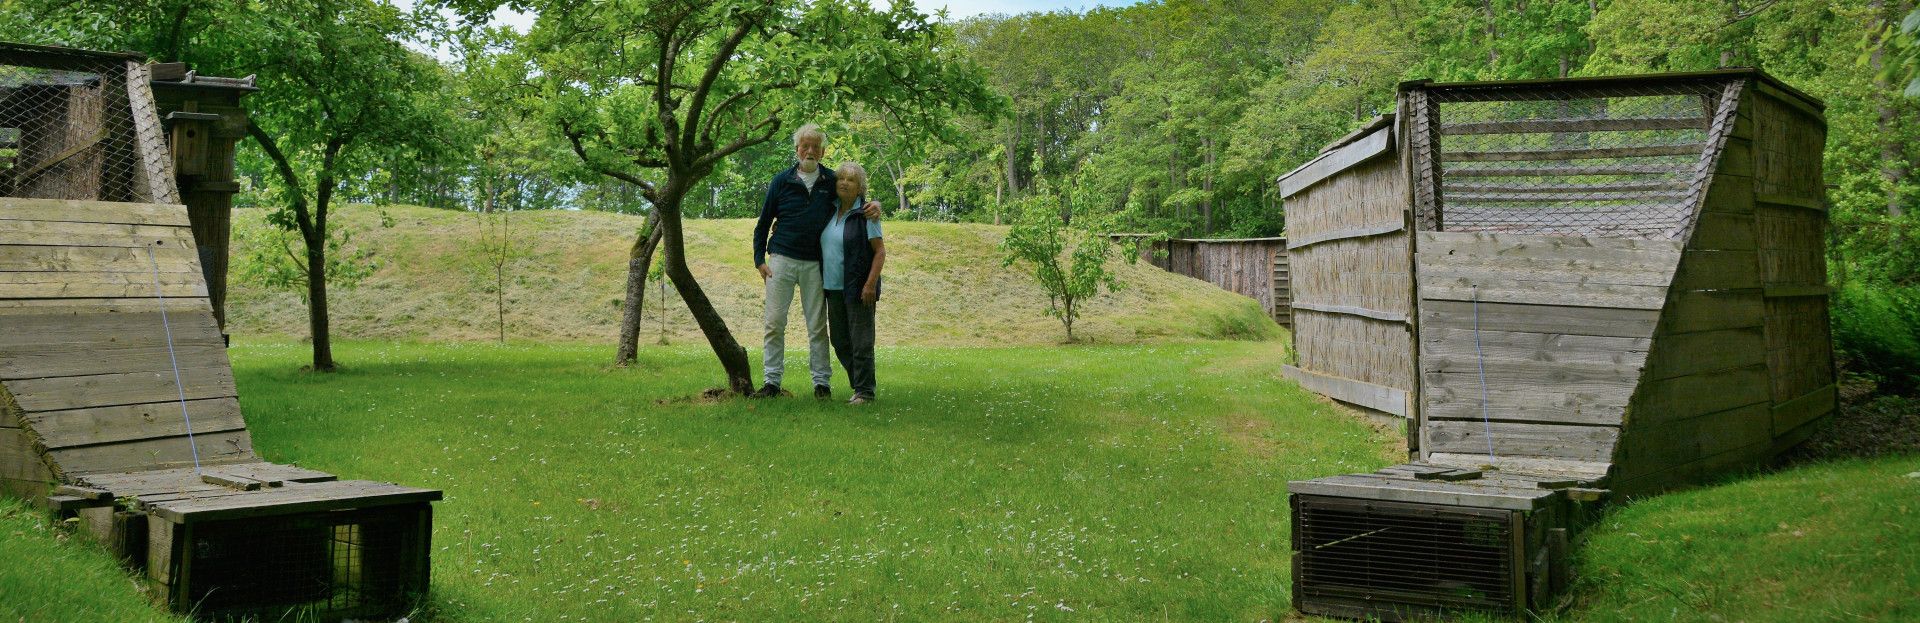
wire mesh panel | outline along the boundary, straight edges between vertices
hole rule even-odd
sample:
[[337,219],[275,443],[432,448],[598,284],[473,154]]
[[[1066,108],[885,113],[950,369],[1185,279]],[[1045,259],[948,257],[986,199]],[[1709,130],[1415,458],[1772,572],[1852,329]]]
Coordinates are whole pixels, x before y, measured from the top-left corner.
[[135,115],[129,94],[129,56],[0,44],[0,197],[139,202],[150,201]]
[[1518,571],[1514,546],[1514,511],[1298,495],[1293,496],[1296,602],[1304,610],[1347,615],[1358,614],[1345,606],[1363,603],[1367,616],[1401,620],[1406,615],[1458,609],[1517,610],[1521,605],[1514,574]]
[[1729,107],[1721,101],[1732,81],[1724,78],[1594,86],[1576,83],[1445,86],[1424,88],[1426,142],[1425,165],[1437,165],[1438,174],[1421,198],[1421,228],[1433,231],[1478,231],[1677,240],[1689,230],[1695,206],[1705,187]]
[[422,554],[427,535],[422,533],[424,507],[402,506],[211,522],[197,525],[192,546],[187,599],[197,612],[221,619],[287,612],[323,616],[359,616],[400,611],[416,593],[425,591]]

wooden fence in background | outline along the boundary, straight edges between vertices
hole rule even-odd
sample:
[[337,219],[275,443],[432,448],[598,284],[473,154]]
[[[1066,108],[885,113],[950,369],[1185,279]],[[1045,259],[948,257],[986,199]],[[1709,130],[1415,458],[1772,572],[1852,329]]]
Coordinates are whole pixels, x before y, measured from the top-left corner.
[[[1139,245],[1140,258],[1167,271],[1206,281],[1226,290],[1242,294],[1255,299],[1275,322],[1291,330],[1291,273],[1284,237],[1237,239],[1168,239]],[[1149,238],[1144,234],[1111,234],[1116,241]]]

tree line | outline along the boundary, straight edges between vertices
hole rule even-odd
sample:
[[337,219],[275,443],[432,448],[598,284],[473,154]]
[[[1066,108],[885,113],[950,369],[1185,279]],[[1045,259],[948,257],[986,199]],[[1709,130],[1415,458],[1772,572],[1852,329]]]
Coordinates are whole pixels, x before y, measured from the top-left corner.
[[[681,297],[698,308],[698,285],[674,261],[678,218],[751,217],[768,178],[792,159],[780,133],[804,120],[821,122],[831,134],[829,160],[858,159],[872,172],[872,193],[898,219],[1007,223],[1028,204],[1071,191],[1075,201],[1055,201],[1063,221],[1101,230],[1218,237],[1283,235],[1286,227],[1274,180],[1362,122],[1390,108],[1399,81],[1549,78],[1756,66],[1827,102],[1831,264],[1842,289],[1835,331],[1875,338],[1920,371],[1920,255],[1911,243],[1920,219],[1920,81],[1919,13],[1911,0],[1171,0],[1084,11],[941,19],[897,1],[884,10],[853,1],[437,0],[404,11],[378,0],[5,0],[0,5],[0,38],[142,52],[159,61],[186,61],[205,74],[258,75],[263,90],[249,99],[256,126],[239,159],[248,201],[273,208],[274,219],[304,242],[308,297],[315,308],[316,349],[323,344],[329,208],[338,202],[405,203],[483,212],[568,208],[652,215],[635,239],[632,268],[640,280],[657,254]],[[487,22],[503,6],[538,15],[527,33]],[[707,333],[733,378],[738,346],[720,325]]]

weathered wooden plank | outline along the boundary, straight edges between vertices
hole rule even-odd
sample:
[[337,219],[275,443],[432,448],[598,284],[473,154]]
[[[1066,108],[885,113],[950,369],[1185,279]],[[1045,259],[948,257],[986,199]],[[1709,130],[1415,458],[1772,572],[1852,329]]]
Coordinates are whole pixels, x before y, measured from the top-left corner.
[[1501,303],[1549,306],[1570,306],[1635,310],[1658,310],[1665,307],[1667,288],[1662,286],[1603,283],[1576,283],[1561,281],[1500,279],[1461,277],[1447,277],[1423,274],[1419,282],[1419,293],[1422,301],[1478,301],[1482,304]]
[[208,296],[203,276],[198,273],[167,273],[156,276],[150,273],[37,271],[33,272],[0,272],[0,295],[9,298],[110,298],[136,297],[145,298],[158,296],[173,297],[203,297]]
[[1539,160],[1570,160],[1662,156],[1689,155],[1697,156],[1703,153],[1706,145],[1698,143],[1673,145],[1530,150],[1442,152],[1441,159],[1446,162],[1534,161]]
[[[79,314],[9,315],[3,322],[7,330],[0,333],[0,358],[19,356],[26,350],[61,344],[116,346],[163,345],[167,343],[167,332],[160,312],[110,312]],[[215,341],[221,338],[210,310],[196,311],[169,311],[165,321],[176,344]]]
[[1763,297],[1768,299],[1783,298],[1828,296],[1834,291],[1830,286],[1822,285],[1771,285],[1763,287]]
[[1613,464],[1605,461],[1585,461],[1529,457],[1497,457],[1490,464],[1485,453],[1469,454],[1434,452],[1427,454],[1425,460],[1431,464],[1484,468],[1491,468],[1499,472],[1523,476],[1530,475],[1542,475],[1552,477],[1568,476],[1594,483],[1604,482],[1613,468]]
[[1771,400],[1765,363],[1751,366],[1720,370],[1642,383],[1632,406],[1628,425],[1637,428],[1691,417],[1702,414],[1720,412]]
[[1646,368],[1645,380],[1657,380],[1766,363],[1766,346],[1763,330],[1759,327],[1741,327],[1720,330],[1662,335],[1650,355]]
[[118,405],[153,403],[180,399],[183,391],[187,400],[237,396],[230,367],[225,366],[199,368],[183,368],[179,370],[178,385],[172,370],[138,372],[6,381],[5,385],[22,409],[30,413],[35,412]]
[[184,416],[181,403],[177,401],[32,413],[24,417],[48,448],[58,448],[183,435],[187,433],[186,420],[191,418],[194,434],[207,434],[244,429],[245,425],[238,402],[233,397],[186,401]]
[[1675,273],[1672,288],[1679,290],[1724,290],[1754,288],[1761,288],[1759,259],[1756,252],[1751,250],[1690,250],[1684,257]]
[[1457,387],[1477,387],[1483,374],[1487,386],[1542,391],[1556,390],[1565,392],[1598,391],[1614,387],[1630,388],[1640,377],[1641,366],[1605,363],[1555,362],[1467,356],[1422,355],[1420,362],[1424,378],[1430,384]]
[[166,344],[122,344],[106,341],[95,343],[61,343],[32,346],[0,347],[0,381],[150,371],[170,371],[176,363],[179,367],[203,368],[229,365],[225,346],[220,338],[181,340],[170,347]]
[[192,248],[193,240],[190,228],[179,226],[166,226],[13,220],[0,227],[0,244],[78,247],[135,248],[153,247],[172,249]]
[[1527,120],[1444,124],[1441,129],[1442,135],[1472,135],[1495,134],[1595,132],[1653,130],[1707,129],[1709,119],[1692,116],[1662,116],[1658,117],[1576,119],[1539,119]]
[[150,225],[186,227],[190,224],[185,206],[174,203],[136,203],[51,199],[7,198],[0,198],[0,221],[39,221],[135,225]]
[[1618,461],[1623,478],[1631,479],[1649,473],[1667,470],[1736,449],[1768,442],[1771,438],[1767,404],[1755,404],[1646,427],[1634,426],[1622,446]]
[[1771,429],[1775,435],[1783,435],[1798,428],[1802,425],[1832,412],[1834,408],[1837,395],[1836,385],[1830,385],[1772,407],[1770,415]]
[[[1484,406],[1481,390],[1477,382],[1454,387],[1425,386],[1422,416],[1426,421],[1455,420],[1478,422],[1484,419],[1495,421],[1617,426],[1623,422],[1629,395],[1626,391],[1588,392],[1521,390],[1490,386],[1486,391]],[[1483,446],[1480,457],[1485,458]]]
[[1807,96],[1786,91],[1764,80],[1754,82],[1755,90],[1804,115],[1798,122],[1814,124],[1823,129],[1827,126],[1822,109],[1825,105]]
[[185,246],[161,246],[152,248],[153,257],[148,257],[146,249],[131,248],[11,245],[0,244],[0,272],[110,272],[148,274],[157,273],[200,273],[198,254]]
[[1637,176],[1686,173],[1691,171],[1687,165],[1671,164],[1619,164],[1615,165],[1538,165],[1514,166],[1448,167],[1443,177],[1561,177],[1584,176]]
[[159,311],[164,309],[170,314],[212,313],[209,301],[206,297],[168,297],[163,301],[152,298],[91,298],[69,299],[0,299],[0,317],[5,317],[7,322],[22,316],[60,316],[79,317],[88,315],[151,312],[157,316]]
[[1498,331],[1640,338],[1651,337],[1661,314],[1651,310],[1566,306],[1514,304],[1481,302],[1477,304],[1463,301],[1433,300],[1421,302],[1422,331],[1432,328]]
[[1555,494],[1551,491],[1464,482],[1434,482],[1391,478],[1371,475],[1340,475],[1305,481],[1288,482],[1289,493],[1305,495],[1322,495],[1351,498],[1530,511],[1540,508]]
[[1671,281],[1676,263],[1670,261],[1678,257],[1628,251],[1617,253],[1642,255],[1645,261],[1623,261],[1619,258],[1587,258],[1573,252],[1559,259],[1524,256],[1483,256],[1418,254],[1420,279],[1459,279],[1501,281],[1535,281],[1574,284],[1607,284],[1666,287]]
[[1702,290],[1673,292],[1661,322],[1660,333],[1664,335],[1749,327],[1758,327],[1763,324],[1765,306],[1759,289],[1745,290],[1713,291]]
[[1399,232],[1405,229],[1404,223],[1396,222],[1354,227],[1341,228],[1306,234],[1295,235],[1289,243],[1288,250],[1294,250],[1325,242],[1355,238],[1360,238],[1376,236]]
[[1298,301],[1294,301],[1291,306],[1295,309],[1324,313],[1357,316],[1390,322],[1406,322],[1408,317],[1404,314],[1370,309],[1355,306],[1327,305]]
[[251,463],[217,467],[207,471],[268,482],[282,482],[311,483],[338,480],[330,473],[287,465],[268,463]]
[[1421,254],[1435,256],[1454,254],[1488,257],[1534,257],[1547,259],[1578,257],[1595,261],[1617,260],[1623,263],[1649,262],[1666,257],[1678,258],[1684,250],[1682,242],[1667,240],[1637,239],[1598,236],[1537,235],[1484,232],[1446,232],[1422,231],[1417,234]]
[[1663,191],[1577,192],[1573,190],[1543,189],[1539,191],[1521,192],[1449,192],[1443,196],[1451,203],[1466,204],[1504,203],[1545,203],[1607,201],[1636,201],[1649,200],[1669,203],[1687,199],[1690,195],[1683,191]]
[[440,491],[367,481],[335,481],[309,484],[294,484],[244,495],[185,501],[168,502],[154,505],[153,514],[169,521],[181,523],[192,523],[272,515],[277,515],[437,501],[443,496]]
[[1392,146],[1391,135],[1391,126],[1384,126],[1353,142],[1323,154],[1279,178],[1278,183],[1282,199],[1290,197],[1349,168],[1390,152]]
[[1287,364],[1283,369],[1285,376],[1296,381],[1304,388],[1337,400],[1362,406],[1370,409],[1404,417],[1408,414],[1408,391],[1401,389],[1308,371]]
[[1592,193],[1613,193],[1631,191],[1683,191],[1689,188],[1689,183],[1683,180],[1657,179],[1653,180],[1634,180],[1591,183],[1571,183],[1563,181],[1508,183],[1491,183],[1451,182],[1442,186],[1449,198],[1457,197],[1456,193],[1500,193],[1524,195],[1533,195],[1564,200],[1593,200],[1599,197],[1557,197],[1561,195],[1586,195]]
[[1753,219],[1750,215],[1715,212],[1703,212],[1698,215],[1692,237],[1688,244],[1689,248],[1708,250],[1731,250],[1742,251],[1756,249],[1756,240]]
[[253,458],[250,434],[244,430],[193,436],[191,443],[186,436],[145,439],[119,443],[74,447],[47,451],[49,459],[63,474],[173,467],[193,464],[196,448],[201,463]]
[[148,66],[141,62],[127,61],[127,91],[130,116],[133,121],[136,152],[135,177],[142,186],[140,194],[149,200],[157,203],[176,204],[181,202],[173,171],[173,159],[166,143],[153,96]]
[[1556,458],[1590,461],[1605,461],[1611,458],[1614,445],[1619,440],[1619,429],[1611,426],[1584,426],[1528,423],[1445,421],[1428,421],[1422,428],[1424,437],[1422,447],[1434,452],[1469,454],[1476,452],[1485,453],[1489,450],[1488,434],[1491,430],[1491,448],[1494,456],[1518,456]]
[[1422,357],[1485,357],[1497,359],[1566,363],[1607,364],[1637,367],[1643,365],[1652,341],[1649,337],[1636,338],[1523,332],[1485,331],[1423,327],[1420,336]]

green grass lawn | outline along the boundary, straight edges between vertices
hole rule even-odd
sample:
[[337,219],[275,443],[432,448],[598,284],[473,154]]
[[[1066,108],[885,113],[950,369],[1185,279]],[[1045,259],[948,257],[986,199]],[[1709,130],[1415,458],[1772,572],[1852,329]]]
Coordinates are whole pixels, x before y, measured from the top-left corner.
[[[604,347],[341,343],[342,374],[297,373],[308,352],[298,344],[243,343],[232,357],[256,445],[267,458],[364,478],[443,488],[447,499],[436,506],[433,615],[446,620],[1181,620],[1283,619],[1289,610],[1286,480],[1373,468],[1391,462],[1391,440],[1277,377],[1279,342],[1215,342],[1135,346],[980,349],[882,348],[878,404],[859,409],[806,397],[766,401],[689,399],[721,381],[710,353],[690,348],[646,349],[636,369],[607,371]],[[803,379],[803,360],[795,359],[788,376]]]
[[[232,354],[255,444],[266,458],[363,478],[442,488],[448,497],[436,507],[433,598],[414,621],[942,620],[1251,621],[1290,618],[1285,480],[1375,468],[1394,461],[1395,440],[1275,376],[1278,341],[978,349],[883,347],[879,404],[859,409],[802,398],[762,401],[697,399],[721,379],[707,351],[690,347],[647,348],[635,369],[607,370],[600,346],[350,343],[337,345],[345,371],[331,376],[297,372],[308,351],[296,343],[242,341]],[[1633,503],[1606,515],[1578,550],[1574,608],[1551,618],[1570,621],[1920,620],[1920,528],[1920,455],[1802,467]],[[64,542],[33,513],[6,501],[0,512],[0,620],[165,620],[97,547]],[[788,377],[805,376],[796,358]]]

